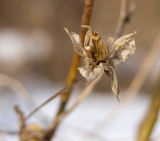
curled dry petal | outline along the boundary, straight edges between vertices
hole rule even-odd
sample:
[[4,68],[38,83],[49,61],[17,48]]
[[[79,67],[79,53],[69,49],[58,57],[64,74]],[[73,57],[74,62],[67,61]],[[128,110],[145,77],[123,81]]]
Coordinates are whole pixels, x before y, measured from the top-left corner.
[[107,66],[104,64],[104,69],[106,74],[110,77],[111,81],[111,88],[113,93],[117,98],[119,101],[118,95],[120,91],[119,88],[119,84],[116,72],[114,66],[111,65]]
[[113,93],[117,96],[119,94],[120,90],[119,89],[119,85],[117,75],[114,68],[110,67],[109,72],[110,70],[111,77],[110,75],[111,79],[111,86]]
[[86,25],[83,25],[80,27],[88,29],[87,30],[85,37],[84,46],[85,47],[89,46],[87,44],[90,39],[90,35],[92,32],[92,30],[90,26]]
[[78,69],[80,73],[88,82],[92,81],[98,77],[100,73],[101,74],[102,73],[104,69],[102,63],[100,63],[100,64],[96,66],[93,70],[88,68],[87,66],[79,67]]
[[67,28],[64,28],[64,29],[69,36],[72,42],[73,46],[74,49],[76,53],[77,53],[81,56],[83,57],[85,54],[85,52],[82,45],[81,40],[78,34],[74,32],[69,32]]
[[113,64],[117,64],[125,62],[128,58],[130,56],[133,54],[134,54],[135,50],[136,50],[135,39],[134,40],[136,32],[133,33],[129,34],[121,37],[114,42],[113,43],[112,47],[111,56],[110,54],[112,61],[115,63]]

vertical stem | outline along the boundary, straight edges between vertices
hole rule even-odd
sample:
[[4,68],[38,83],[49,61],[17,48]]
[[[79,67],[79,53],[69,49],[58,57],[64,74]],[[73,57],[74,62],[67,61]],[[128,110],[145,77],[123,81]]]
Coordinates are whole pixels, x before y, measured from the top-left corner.
[[160,109],[160,80],[159,80],[155,93],[153,96],[153,97],[149,106],[148,110],[142,123],[141,124],[139,131],[138,138],[137,136],[137,141],[149,141],[149,138],[152,132],[158,118],[158,114]]
[[14,107],[14,108],[18,118],[20,130],[19,131],[19,135],[21,135],[23,131],[23,129],[24,129],[26,125],[24,115],[22,111],[21,111],[17,105]]
[[132,15],[135,10],[135,0],[121,0],[120,14],[119,17],[117,25],[115,34],[115,38],[117,38],[121,36],[123,32],[126,25],[127,24],[129,23]]
[[[58,109],[57,116],[55,117],[57,117],[65,111],[65,108],[67,104],[70,97],[74,81],[76,80],[77,72],[77,67],[79,66],[80,60],[80,56],[78,54],[74,53],[72,59],[72,61],[68,76],[66,80],[66,82],[65,84],[68,89],[68,90],[65,94],[61,96],[61,100],[60,105]],[[91,17],[93,6],[94,0],[85,0],[84,3],[84,8],[82,18],[81,24],[84,25],[89,25],[90,23]],[[47,141],[48,140],[52,140],[51,139],[54,135],[56,130],[59,125],[60,122],[56,122],[56,124],[55,125],[55,120],[56,118],[52,121],[51,125],[48,130],[45,137]],[[80,36],[83,44],[84,40],[86,31],[85,29],[81,29]]]

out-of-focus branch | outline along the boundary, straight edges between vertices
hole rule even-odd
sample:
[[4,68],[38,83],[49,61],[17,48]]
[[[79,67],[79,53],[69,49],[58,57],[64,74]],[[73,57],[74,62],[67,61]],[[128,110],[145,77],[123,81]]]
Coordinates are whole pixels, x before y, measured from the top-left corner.
[[155,125],[158,118],[159,110],[160,112],[160,79],[159,81],[155,91],[155,94],[154,94],[152,99],[148,110],[142,123],[141,124],[137,139],[137,141],[149,141],[150,136]]
[[144,59],[140,68],[135,76],[126,92],[126,94],[129,94],[127,98],[126,97],[125,101],[129,101],[127,100],[130,99],[131,95],[134,96],[136,96],[138,92],[144,83],[152,68],[152,67],[156,61],[156,60],[158,57],[160,53],[160,33],[159,33],[154,42],[153,45],[148,53]]
[[5,130],[1,129],[0,128],[0,133],[12,135],[17,135],[18,133],[19,132],[7,130],[3,129]]
[[4,86],[9,88],[16,92],[17,95],[25,102],[26,106],[30,109],[34,107],[36,107],[34,103],[32,98],[29,93],[26,89],[23,84],[14,78],[5,74],[0,73],[0,86]]
[[136,7],[135,0],[121,0],[120,14],[119,17],[117,25],[115,34],[115,38],[116,38],[120,37],[123,33],[125,27],[130,21],[131,17],[134,12]]
[[61,90],[54,95],[49,98],[37,107],[28,114],[25,118],[25,120],[27,120],[34,114],[40,110],[40,109],[51,101],[53,100],[60,95],[64,95],[62,94],[67,93],[65,92],[69,90],[66,88],[65,88]]
[[25,120],[23,112],[20,110],[18,106],[15,106],[14,108],[17,115],[18,119],[20,126],[19,124],[20,129],[19,133],[21,134],[23,129],[24,129],[26,125],[25,124]]
[[[66,80],[66,86],[68,89],[68,90],[62,97],[61,95],[61,100],[59,108],[57,114],[56,118],[60,115],[65,111],[66,104],[67,104],[70,97],[74,81],[76,80],[77,73],[77,69],[79,65],[80,60],[80,56],[78,54],[74,53],[73,56],[71,65],[68,76]],[[82,21],[81,24],[85,25],[89,25],[90,23],[91,16],[93,7],[94,0],[85,0],[84,3],[84,8],[82,17]],[[50,140],[54,134],[59,124],[60,123],[55,121],[57,120],[56,119],[52,121],[51,126],[47,132],[46,137],[47,140]],[[85,29],[81,29],[80,36],[83,43],[84,41],[86,31]],[[56,126],[55,124],[56,123]],[[53,125],[55,126],[52,126]]]
[[[25,87],[21,82],[10,76],[5,74],[0,73],[0,86],[6,87],[14,91],[20,99],[25,105],[28,109],[29,110],[33,110],[31,109],[36,108],[36,105],[33,99]],[[42,119],[46,119],[46,117],[42,112],[40,115],[41,120]]]

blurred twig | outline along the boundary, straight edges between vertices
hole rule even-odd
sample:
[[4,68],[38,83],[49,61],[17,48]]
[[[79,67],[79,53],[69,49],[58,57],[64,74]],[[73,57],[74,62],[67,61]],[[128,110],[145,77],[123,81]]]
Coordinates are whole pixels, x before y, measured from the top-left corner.
[[20,110],[18,106],[15,106],[14,108],[18,118],[20,130],[19,133],[20,135],[22,131],[25,127],[26,126],[25,121],[24,115],[22,111]]
[[[66,86],[68,89],[68,90],[62,97],[61,95],[61,100],[59,108],[55,120],[52,121],[51,125],[55,125],[50,127],[46,135],[46,139],[49,140],[51,139],[55,132],[59,124],[59,122],[56,122],[56,119],[58,116],[62,114],[65,110],[66,104],[67,104],[70,97],[74,81],[76,80],[77,72],[77,68],[79,65],[80,60],[80,56],[78,54],[74,53],[73,56],[71,65],[68,76],[66,80]],[[82,18],[82,20],[81,24],[84,25],[89,25],[91,17],[93,6],[94,0],[85,0],[84,3],[84,8]],[[82,29],[81,30],[80,35],[82,42],[84,41],[86,30]],[[55,124],[56,123],[56,126]]]
[[136,8],[136,5],[135,0],[121,0],[120,14],[119,17],[115,33],[115,38],[116,38],[120,37],[123,33],[125,27],[130,21],[131,17],[134,12]]
[[6,75],[1,73],[0,76],[0,86],[4,86],[9,88],[16,92],[16,93],[26,104],[26,106],[30,108],[30,109],[34,107],[36,107],[32,98],[27,90],[23,85],[22,83],[15,79],[10,76]]
[[156,94],[154,94],[152,99],[148,110],[146,114],[142,123],[141,124],[137,139],[137,141],[149,141],[150,136],[155,125],[158,118],[158,116],[160,109],[160,78],[156,88],[155,93]]
[[38,111],[44,106],[54,99],[60,95],[64,95],[62,94],[67,93],[65,92],[69,90],[66,88],[64,88],[58,92],[54,95],[49,98],[37,107],[28,114],[25,118],[25,120],[27,120],[34,114]]
[[153,45],[144,59],[140,68],[135,76],[126,92],[128,94],[129,94],[125,101],[129,98],[130,100],[130,95],[135,96],[136,96],[136,95],[142,86],[145,81],[145,80],[149,74],[160,53],[160,33],[159,33],[156,38],[153,44]]

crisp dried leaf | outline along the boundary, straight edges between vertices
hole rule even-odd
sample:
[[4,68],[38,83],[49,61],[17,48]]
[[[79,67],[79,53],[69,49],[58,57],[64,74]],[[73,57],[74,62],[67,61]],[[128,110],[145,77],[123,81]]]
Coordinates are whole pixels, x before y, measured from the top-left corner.
[[85,54],[85,52],[82,45],[81,40],[78,34],[74,32],[69,32],[67,28],[64,28],[64,29],[69,36],[72,42],[73,46],[74,49],[76,53],[77,53],[81,56],[83,57]]
[[115,69],[112,69],[110,70],[112,75],[111,74],[111,78],[112,82],[111,80],[111,86],[113,93],[117,96],[119,94],[120,90],[119,89],[119,85],[117,75],[115,71]]
[[90,38],[90,36],[89,36],[92,32],[92,30],[90,26],[86,25],[83,25],[80,27],[88,29],[86,33],[84,43],[84,47],[89,46],[87,44]]
[[121,37],[114,42],[113,43],[111,52],[111,56],[110,57],[114,63],[115,64],[117,64],[125,62],[128,58],[130,55],[131,57],[132,53],[133,55],[136,49],[135,40],[134,38],[136,33],[131,33],[133,34],[129,34]]
[[104,69],[102,63],[100,63],[100,64],[96,66],[93,70],[91,69],[87,66],[79,67],[78,69],[81,75],[89,82],[95,79],[99,76],[99,74],[103,72]]
[[117,75],[114,67],[110,65],[108,66],[104,65],[106,66],[104,66],[105,72],[111,79],[111,88],[113,92],[113,93],[117,98],[119,101],[118,95],[120,91],[119,89],[119,85]]

